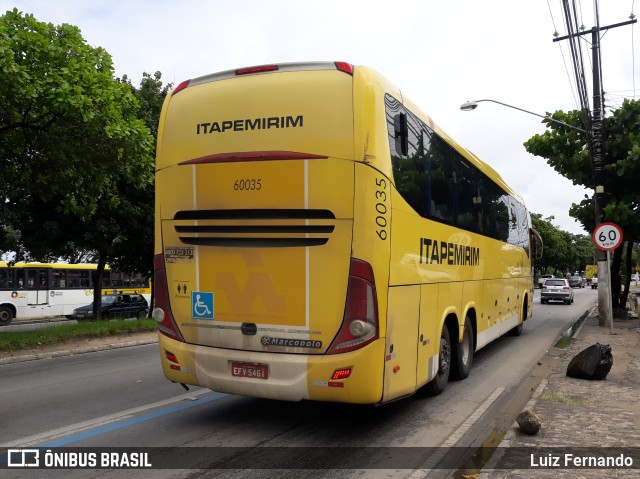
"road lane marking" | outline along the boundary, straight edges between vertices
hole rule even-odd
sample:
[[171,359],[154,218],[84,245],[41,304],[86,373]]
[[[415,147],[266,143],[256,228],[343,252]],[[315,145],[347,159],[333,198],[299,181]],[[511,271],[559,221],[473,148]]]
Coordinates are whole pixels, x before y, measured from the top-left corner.
[[478,419],[482,416],[504,391],[506,387],[499,387],[485,400],[439,448],[435,454],[431,455],[422,468],[414,470],[408,479],[420,479],[425,478],[438,463],[447,453],[449,448],[454,447],[457,443],[471,428]]
[[[227,394],[214,393],[206,388],[190,393],[112,414],[98,418],[66,426],[42,433],[15,440],[8,443],[0,444],[0,448],[37,446],[42,447],[59,447],[115,430],[152,419],[177,412],[228,396]],[[164,408],[156,411],[141,415],[139,414],[157,408]],[[199,397],[210,393],[211,396]],[[179,403],[172,406],[168,406],[175,403]]]

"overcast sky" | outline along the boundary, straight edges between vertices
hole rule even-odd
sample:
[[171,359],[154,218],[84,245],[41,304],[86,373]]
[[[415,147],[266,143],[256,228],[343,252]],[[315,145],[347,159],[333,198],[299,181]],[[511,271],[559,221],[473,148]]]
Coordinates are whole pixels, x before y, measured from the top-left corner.
[[[461,112],[459,106],[467,100],[492,99],[540,114],[578,108],[567,42],[553,42],[553,33],[566,34],[561,0],[327,0],[310,2],[302,0],[169,0],[0,0],[0,12],[17,7],[21,12],[33,14],[40,21],[78,26],[89,45],[103,47],[113,58],[116,76],[128,75],[137,86],[143,73],[160,71],[164,82],[176,85],[183,80],[232,68],[277,62],[339,60],[375,68],[397,86],[454,138],[493,166],[522,194],[531,212],[555,217],[554,224],[576,235],[586,232],[567,214],[571,205],[590,193],[557,174],[544,159],[527,154],[522,144],[532,136],[544,131],[540,118],[493,103],[481,103],[474,112]],[[624,98],[635,98],[636,52],[640,33],[637,25],[613,28],[603,35],[601,53],[606,104],[610,109],[619,106]],[[628,21],[634,7],[634,0],[607,0],[600,7],[600,26]],[[594,1],[577,1],[587,31],[594,26]],[[591,45],[584,41],[583,45],[589,94],[591,99]]]

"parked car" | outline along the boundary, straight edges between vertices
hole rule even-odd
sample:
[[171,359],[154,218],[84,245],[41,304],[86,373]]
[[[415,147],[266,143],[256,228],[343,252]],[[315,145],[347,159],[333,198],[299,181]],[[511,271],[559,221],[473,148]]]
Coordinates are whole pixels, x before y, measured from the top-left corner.
[[554,278],[556,277],[552,274],[544,274],[543,276],[542,274],[538,281],[539,287],[542,287],[546,280],[550,278]]
[[568,279],[560,278],[548,278],[542,286],[541,293],[541,303],[547,303],[550,301],[562,301],[566,304],[569,304],[573,303],[574,297],[574,293],[569,283]]
[[597,277],[593,277],[591,280],[591,288],[593,289],[597,289],[598,287],[598,279]]
[[[105,319],[119,317],[126,318],[147,316],[149,308],[147,300],[141,294],[110,294],[101,296],[101,317]],[[93,318],[93,303],[73,310],[72,319],[80,320]]]
[[584,278],[580,277],[582,276],[577,276],[573,275],[568,278],[569,284],[572,288],[583,288],[585,283]]

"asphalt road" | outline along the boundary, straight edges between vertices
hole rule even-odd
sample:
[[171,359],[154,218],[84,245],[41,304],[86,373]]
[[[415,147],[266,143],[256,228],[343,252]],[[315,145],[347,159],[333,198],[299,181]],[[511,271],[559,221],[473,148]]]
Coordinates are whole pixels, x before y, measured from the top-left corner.
[[[471,375],[464,381],[452,382],[442,395],[429,398],[415,396],[379,407],[369,407],[322,403],[290,403],[226,395],[195,388],[187,394],[180,386],[166,381],[161,373],[156,345],[152,345],[0,366],[0,447],[34,446],[111,447],[167,447],[179,465],[188,447],[297,447],[338,448],[355,451],[365,447],[416,447],[459,446],[473,448],[510,425],[530,395],[530,375],[538,360],[596,299],[596,290],[578,289],[573,305],[554,304],[542,305],[535,301],[533,318],[526,322],[522,336],[501,338],[477,353]],[[334,468],[313,471],[313,477],[423,477],[424,471],[413,462],[405,468],[358,470],[342,468],[358,466],[348,457],[340,457]],[[188,464],[205,470],[148,470],[149,477],[250,477],[247,470],[206,470],[211,450],[202,449],[198,460]],[[288,468],[249,471],[251,477],[301,477],[299,468],[318,458],[303,454]],[[47,477],[130,477],[130,471],[106,470],[47,471]],[[384,467],[384,457],[371,458],[373,466]],[[434,470],[431,475],[445,478],[451,471]],[[19,477],[40,477],[43,471],[33,471]],[[246,468],[257,463],[249,456],[244,462]]]

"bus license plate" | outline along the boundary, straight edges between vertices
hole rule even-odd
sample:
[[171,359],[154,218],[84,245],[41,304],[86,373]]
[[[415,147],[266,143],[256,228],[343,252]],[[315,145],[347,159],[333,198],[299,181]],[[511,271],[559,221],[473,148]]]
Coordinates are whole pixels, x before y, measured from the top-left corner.
[[266,364],[253,363],[239,362],[231,362],[231,370],[232,376],[239,377],[244,377],[262,379],[268,379],[268,365]]

